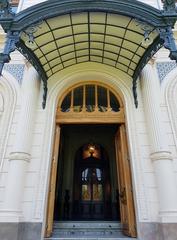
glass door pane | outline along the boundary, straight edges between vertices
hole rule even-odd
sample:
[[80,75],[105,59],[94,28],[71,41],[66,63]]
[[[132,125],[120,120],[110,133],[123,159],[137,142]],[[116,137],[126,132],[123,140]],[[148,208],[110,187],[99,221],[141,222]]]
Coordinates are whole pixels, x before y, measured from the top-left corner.
[[91,185],[90,170],[92,170],[88,168],[83,171],[82,172],[82,200],[85,201],[91,201],[91,191],[92,187]]

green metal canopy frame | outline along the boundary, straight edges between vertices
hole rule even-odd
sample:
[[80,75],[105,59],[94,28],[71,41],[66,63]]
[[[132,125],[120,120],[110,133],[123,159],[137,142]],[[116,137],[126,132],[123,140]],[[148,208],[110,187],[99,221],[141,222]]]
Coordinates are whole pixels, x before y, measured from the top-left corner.
[[136,0],[61,0],[49,0],[26,9],[17,14],[13,14],[8,0],[0,0],[0,23],[6,33],[6,41],[3,52],[0,55],[0,73],[1,75],[4,64],[10,62],[10,53],[16,49],[20,51],[31,63],[36,69],[40,75],[44,85],[43,104],[42,104],[45,109],[47,94],[47,83],[48,77],[44,68],[44,67],[34,53],[23,41],[22,36],[25,32],[30,41],[34,41],[34,29],[42,22],[52,18],[69,14],[85,13],[96,12],[115,14],[122,16],[125,16],[137,21],[141,26],[145,40],[148,39],[151,32],[155,30],[158,33],[151,44],[146,48],[134,71],[132,76],[133,86],[133,94],[136,108],[138,105],[136,88],[137,86],[137,79],[142,69],[153,55],[163,46],[171,51],[169,57],[173,60],[177,61],[177,50],[172,30],[176,21],[177,17],[175,6],[175,0],[163,0],[163,10],[159,10]]

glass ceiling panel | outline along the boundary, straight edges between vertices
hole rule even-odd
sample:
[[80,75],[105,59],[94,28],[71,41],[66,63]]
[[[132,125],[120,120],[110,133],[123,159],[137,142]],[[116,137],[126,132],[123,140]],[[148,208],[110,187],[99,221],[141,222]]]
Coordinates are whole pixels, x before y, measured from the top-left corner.
[[[43,21],[34,35],[34,40],[37,45],[33,52],[47,72],[48,77],[66,67],[79,63],[90,61],[106,64],[117,68],[131,76],[132,76],[137,65],[147,48],[141,44],[144,37],[142,28],[136,20],[126,16],[103,12],[86,12],[82,13],[75,13],[67,14],[49,19]],[[151,32],[150,36],[154,39],[157,37],[158,33]],[[27,37],[23,34],[21,39],[25,42]]]

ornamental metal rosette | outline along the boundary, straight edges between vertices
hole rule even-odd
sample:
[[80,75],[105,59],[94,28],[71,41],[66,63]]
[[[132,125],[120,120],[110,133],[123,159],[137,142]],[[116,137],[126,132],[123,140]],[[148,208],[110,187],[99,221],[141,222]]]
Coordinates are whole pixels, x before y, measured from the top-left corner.
[[[0,0],[0,23],[7,34],[4,50],[0,55],[0,73],[1,75],[4,64],[10,62],[10,53],[16,49],[20,51],[31,63],[36,69],[41,77],[44,85],[43,108],[45,108],[47,93],[47,80],[54,72],[51,67],[47,72],[44,65],[39,57],[33,49],[35,44],[36,49],[42,50],[37,44],[36,38],[37,34],[45,24],[49,25],[47,20],[56,18],[59,22],[61,16],[68,15],[72,18],[74,14],[83,13],[91,13],[95,12],[115,15],[120,17],[123,16],[130,19],[129,24],[125,28],[121,25],[125,32],[129,31],[138,36],[142,36],[142,40],[139,44],[138,47],[142,49],[143,53],[137,62],[127,58],[126,61],[130,61],[129,66],[125,64],[122,69],[127,68],[127,74],[132,77],[133,87],[133,94],[136,107],[138,106],[136,87],[139,74],[151,57],[163,46],[171,51],[169,57],[173,60],[177,61],[177,50],[172,30],[177,19],[177,15],[175,5],[175,0],[163,0],[163,10],[159,10],[136,0],[94,0],[96,1],[90,0],[49,0],[28,8],[15,15],[12,11],[8,0]],[[130,25],[135,23],[136,22],[135,26],[136,30],[133,30]],[[138,51],[133,50],[132,54],[138,56]],[[110,25],[105,21],[104,23],[105,28]],[[57,49],[59,58],[62,58],[59,52],[61,49]],[[88,19],[88,28],[90,29],[91,24]],[[51,34],[54,35],[51,26],[47,26],[51,29]],[[119,59],[120,51],[117,55],[117,60]],[[87,35],[92,34],[88,29]],[[133,68],[130,68],[131,64],[135,64]],[[131,37],[127,40],[132,43]],[[114,65],[119,67],[118,62]],[[102,63],[104,63],[104,59],[102,57]],[[112,62],[113,58],[109,56]],[[71,27],[73,30],[73,26],[71,23]],[[76,51],[74,55],[78,55]],[[49,75],[49,70],[52,73]],[[121,40],[124,41],[126,37]],[[107,37],[106,33],[103,34]],[[91,59],[89,54],[89,60]],[[76,58],[76,64],[78,59]],[[54,42],[57,46],[56,41]],[[89,41],[89,46],[91,45]],[[63,66],[65,65],[63,61]]]

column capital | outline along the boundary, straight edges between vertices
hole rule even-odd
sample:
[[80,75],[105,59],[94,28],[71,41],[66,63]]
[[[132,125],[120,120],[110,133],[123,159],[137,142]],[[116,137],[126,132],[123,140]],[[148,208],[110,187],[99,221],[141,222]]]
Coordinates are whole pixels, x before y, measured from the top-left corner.
[[29,162],[31,158],[31,155],[29,153],[21,152],[11,152],[9,157],[9,161],[15,160],[19,160]]

